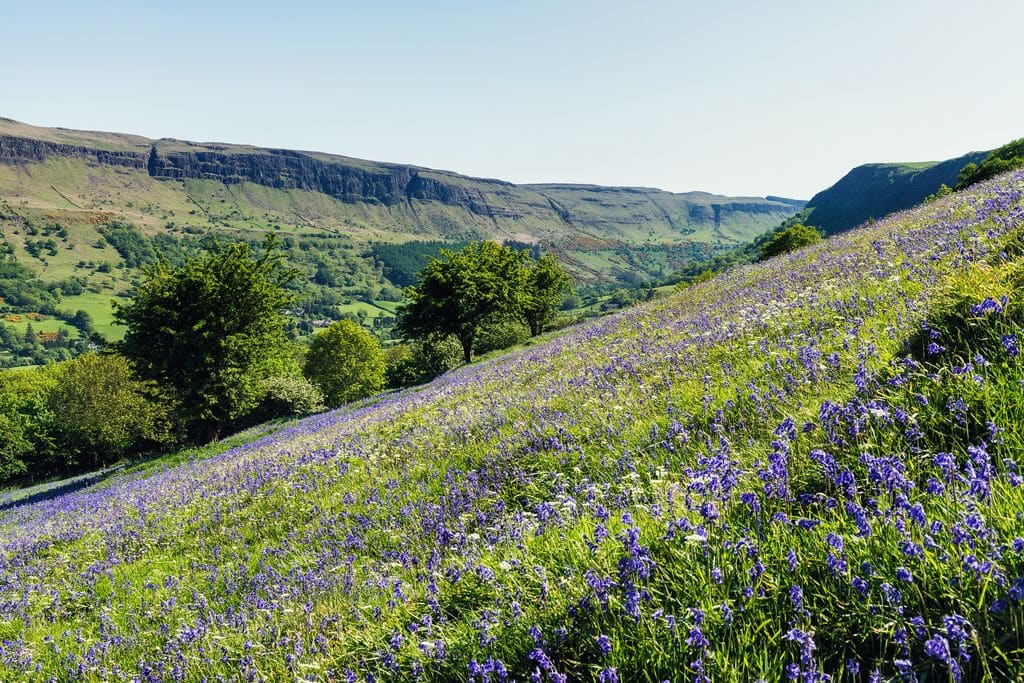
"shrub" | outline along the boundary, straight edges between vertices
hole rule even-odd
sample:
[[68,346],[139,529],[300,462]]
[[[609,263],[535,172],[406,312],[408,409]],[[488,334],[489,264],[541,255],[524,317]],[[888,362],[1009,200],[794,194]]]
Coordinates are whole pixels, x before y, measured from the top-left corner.
[[321,390],[304,377],[295,375],[285,375],[265,379],[261,384],[264,396],[252,417],[257,421],[262,421],[285,417],[302,416],[320,412],[326,408]]
[[385,372],[385,357],[376,338],[352,320],[340,320],[312,337],[303,374],[320,389],[328,406],[335,407],[370,395],[384,388]]
[[[476,350],[482,354],[511,347],[524,342],[531,337],[531,328],[519,320],[505,319],[483,327],[477,339]],[[551,319],[545,319],[546,325]]]
[[384,349],[385,359],[385,383],[388,388],[399,388],[415,384],[418,377],[413,362],[413,346],[408,344],[401,344]]
[[462,347],[454,337],[431,337],[412,344],[399,345],[389,348],[386,352],[386,383],[389,388],[400,388],[426,382],[458,366],[462,359]]
[[763,260],[813,244],[822,240],[822,236],[815,228],[797,223],[773,235],[761,248],[761,259]]

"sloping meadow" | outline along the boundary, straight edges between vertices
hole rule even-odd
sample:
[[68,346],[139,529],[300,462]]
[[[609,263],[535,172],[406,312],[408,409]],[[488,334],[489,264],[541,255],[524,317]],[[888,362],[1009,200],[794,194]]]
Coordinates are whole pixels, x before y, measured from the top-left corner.
[[1019,472],[1024,444],[1024,304],[1024,173],[1004,177],[761,265],[739,268],[673,297],[577,328],[552,341],[449,374],[423,388],[313,419],[223,455],[0,513],[0,679],[188,681],[314,680],[629,681],[696,680],[1008,680],[1024,673],[1024,493]]

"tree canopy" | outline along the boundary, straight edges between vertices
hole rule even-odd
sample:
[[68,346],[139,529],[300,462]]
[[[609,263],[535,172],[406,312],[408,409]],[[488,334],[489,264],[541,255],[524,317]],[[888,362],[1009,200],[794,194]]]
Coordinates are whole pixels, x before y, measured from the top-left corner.
[[406,288],[405,293],[409,303],[399,309],[398,329],[404,334],[417,338],[451,335],[457,338],[462,347],[464,362],[471,362],[479,333],[486,320],[521,315],[524,306],[527,272],[524,266],[528,254],[494,242],[486,241],[468,245],[459,252],[440,251],[441,258],[432,261],[418,273],[416,285]]
[[761,259],[764,260],[823,240],[821,234],[813,227],[797,223],[786,228],[776,233],[766,242],[761,247]]
[[1024,167],[1024,137],[1005,145],[993,151],[979,164],[969,163],[961,169],[955,189],[961,190],[974,184],[991,178],[1002,173]]
[[282,312],[293,298],[285,288],[298,274],[285,266],[275,238],[270,237],[255,258],[246,242],[238,242],[224,248],[213,244],[205,253],[187,260],[181,267],[171,267],[163,258],[143,269],[143,278],[132,301],[115,307],[115,320],[128,328],[123,341],[116,347],[130,362],[143,380],[151,380],[174,396],[179,420],[193,436],[208,441],[216,438],[222,425],[254,408],[261,398],[260,381],[270,376],[283,373],[290,361]]
[[375,337],[351,320],[342,320],[315,334],[311,338],[304,371],[305,376],[322,391],[328,407],[335,407],[371,395],[383,389],[385,382],[386,363],[384,353]]
[[571,289],[569,277],[562,268],[556,255],[545,253],[527,267],[526,280],[526,293],[522,314],[530,329],[531,336],[536,336],[542,333],[545,326],[551,322],[557,314],[564,294]]

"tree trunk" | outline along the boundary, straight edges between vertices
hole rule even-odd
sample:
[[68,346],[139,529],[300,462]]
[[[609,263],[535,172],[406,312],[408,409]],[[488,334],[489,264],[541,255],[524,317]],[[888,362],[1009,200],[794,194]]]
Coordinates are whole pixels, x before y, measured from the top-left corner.
[[464,364],[469,364],[472,360],[473,342],[473,338],[460,338],[459,340],[463,348],[464,360]]
[[218,424],[213,421],[209,421],[204,424],[202,432],[202,439],[204,444],[212,443],[218,439],[219,433]]

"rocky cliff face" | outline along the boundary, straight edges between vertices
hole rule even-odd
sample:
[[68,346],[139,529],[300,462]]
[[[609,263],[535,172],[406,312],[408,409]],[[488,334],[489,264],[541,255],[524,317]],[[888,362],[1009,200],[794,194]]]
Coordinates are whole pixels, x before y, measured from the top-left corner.
[[[387,206],[414,202],[434,202],[458,208],[487,219],[519,219],[538,205],[549,204],[560,220],[571,223],[577,216],[543,194],[543,187],[518,186],[497,180],[459,178],[459,182],[445,182],[443,173],[403,165],[379,164],[364,166],[292,150],[235,148],[215,145],[194,145],[177,141],[154,141],[147,153],[134,150],[111,150],[0,134],[0,162],[11,163],[41,162],[53,157],[72,157],[94,163],[127,167],[142,170],[157,179],[205,179],[229,183],[250,182],[279,189],[293,189],[322,193],[348,203],[363,202]],[[776,215],[781,219],[791,209],[781,202],[761,200],[740,201],[724,197],[715,197],[707,201],[685,202],[685,223],[720,226],[729,216],[748,214],[755,216]],[[645,197],[652,194],[676,197],[668,193],[641,188],[607,188],[565,185],[562,190],[576,189],[589,195]]]
[[[0,163],[38,163],[54,157],[69,157],[94,163],[146,170],[150,176],[163,179],[207,179],[230,183],[247,181],[280,189],[295,189],[322,193],[349,203],[365,202],[393,205],[411,200],[432,201],[459,207],[481,216],[516,218],[516,211],[492,206],[480,191],[421,175],[420,169],[398,165],[383,165],[381,171],[372,171],[352,165],[319,159],[304,153],[287,150],[268,150],[251,153],[209,150],[195,151],[161,151],[159,143],[153,144],[148,153],[129,150],[110,150],[0,134]],[[498,181],[484,181],[504,185]]]
[[13,163],[41,162],[53,157],[69,157],[87,160],[96,163],[142,169],[146,167],[146,155],[135,151],[107,150],[12,136],[0,136],[0,162]]
[[[488,238],[543,243],[554,249],[592,251],[665,245],[686,250],[728,248],[742,243],[771,228],[802,208],[802,203],[778,198],[735,198],[699,192],[673,193],[650,188],[557,184],[517,185],[499,180],[472,178],[446,171],[362,160],[320,153],[168,139],[155,140],[133,135],[35,127],[0,119],[0,164],[23,166],[59,158],[83,160],[89,165],[108,165],[129,168],[163,181],[211,180],[229,185],[252,184],[282,190],[296,190],[330,197],[340,202],[323,203],[317,198],[283,197],[262,200],[259,208],[245,204],[245,191],[228,193],[236,213],[209,210],[202,197],[217,193],[217,205],[226,198],[214,188],[177,186],[172,191],[190,193],[185,201],[203,210],[207,220],[222,227],[235,216],[275,214],[274,222],[296,221],[305,228],[323,225],[333,230],[404,235],[408,238],[458,240]],[[78,189],[66,188],[83,205],[102,205],[116,209],[123,190],[94,187],[95,179],[66,180]],[[135,205],[157,206],[170,196],[135,196]],[[619,255],[605,254],[599,258],[597,269],[617,267]],[[146,194],[145,183],[137,183],[126,191]],[[130,220],[147,220],[148,213]]]
[[[325,161],[301,152],[285,150],[269,150],[259,153],[239,153],[208,151],[185,152],[181,151],[162,152],[157,143],[151,149],[146,167],[150,175],[157,178],[192,179],[211,179],[231,183],[247,181],[280,189],[296,189],[322,193],[347,202],[367,202],[392,205],[412,200],[433,201],[463,208],[475,214],[487,216],[495,215],[496,209],[487,202],[480,192],[421,175],[420,169],[397,165],[383,166],[381,171],[372,171],[338,162]],[[514,212],[496,210],[510,218]]]

